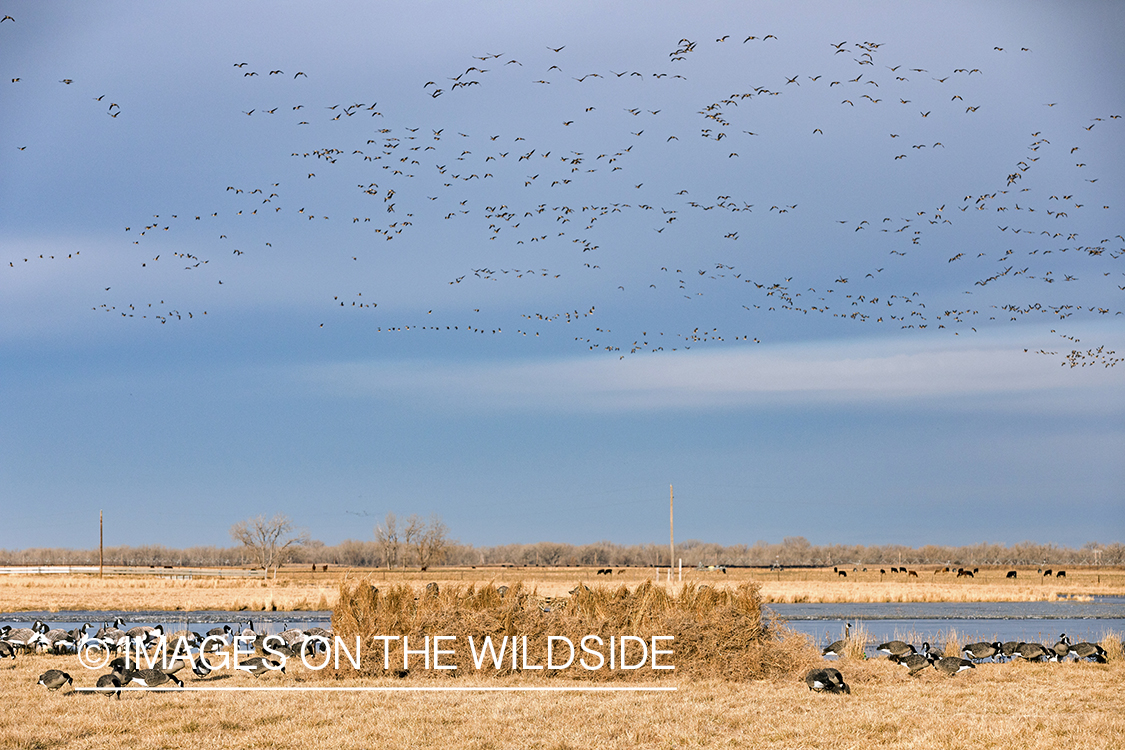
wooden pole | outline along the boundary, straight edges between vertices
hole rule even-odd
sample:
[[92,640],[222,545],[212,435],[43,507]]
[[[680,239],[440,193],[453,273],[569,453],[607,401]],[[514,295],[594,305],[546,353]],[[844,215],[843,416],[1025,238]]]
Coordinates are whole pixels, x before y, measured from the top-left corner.
[[103,512],[101,509],[99,512],[99,578],[104,577],[104,527]]
[[674,502],[673,487],[670,483],[670,569],[675,567],[674,542]]

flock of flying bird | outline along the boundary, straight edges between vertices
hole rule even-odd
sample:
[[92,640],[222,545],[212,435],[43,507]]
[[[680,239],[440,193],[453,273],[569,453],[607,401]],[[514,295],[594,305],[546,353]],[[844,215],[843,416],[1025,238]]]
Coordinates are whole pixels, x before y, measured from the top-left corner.
[[[228,625],[213,628],[205,634],[187,630],[166,634],[162,625],[128,627],[120,617],[111,624],[105,624],[92,633],[89,623],[69,631],[36,620],[30,628],[6,625],[0,629],[0,659],[16,660],[16,654],[38,651],[60,655],[75,654],[81,649],[85,659],[104,662],[110,671],[99,676],[93,688],[81,687],[76,690],[120,698],[121,688],[184,687],[184,680],[177,674],[190,672],[200,679],[209,677],[213,671],[231,663],[227,657],[233,646],[239,648],[238,669],[256,677],[271,672],[285,673],[285,659],[322,650],[332,637],[331,631],[318,627],[303,629],[284,627],[274,634],[256,631],[252,620],[235,628]],[[74,687],[74,677],[61,669],[50,669],[40,676],[37,683],[53,691],[66,686]],[[140,657],[138,646],[145,655]]]
[[[929,643],[923,643],[920,651],[910,644],[900,640],[893,640],[876,646],[876,653],[887,656],[891,661],[906,668],[912,678],[925,670],[931,668],[944,675],[951,677],[963,671],[973,669],[984,660],[1009,661],[1019,658],[1032,662],[1050,661],[1061,662],[1073,656],[1076,661],[1107,662],[1106,650],[1097,643],[1081,642],[1074,645],[1064,632],[1053,646],[1019,641],[970,643],[959,650],[963,656],[946,656],[942,648],[932,648]],[[811,670],[806,674],[805,681],[810,690],[833,693],[851,693],[850,687],[839,670],[831,667]],[[823,656],[843,657],[851,646],[847,640],[839,640],[825,647],[822,652]]]
[[[727,165],[763,158],[778,100],[796,98],[814,114],[833,101],[838,111],[807,127],[808,151],[860,123],[892,126],[863,149],[884,154],[887,170],[900,170],[920,158],[922,171],[944,169],[973,128],[950,119],[982,117],[988,96],[975,82],[988,76],[987,64],[932,70],[889,59],[879,42],[826,42],[824,72],[783,76],[712,97],[695,61],[738,43],[729,33],[708,44],[681,38],[657,70],[595,70],[561,44],[515,57],[500,52],[479,55],[463,68],[419,85],[431,100],[459,99],[500,87],[508,96],[547,112],[559,109],[537,92],[564,89],[561,102],[585,100],[557,120],[512,133],[505,121],[456,129],[443,123],[408,128],[390,104],[367,101],[314,103],[316,76],[239,60],[228,68],[244,85],[243,128],[263,118],[279,118],[298,130],[291,143],[321,142],[289,151],[290,167],[273,162],[277,180],[218,187],[214,205],[140,217],[123,228],[138,266],[149,272],[172,265],[217,286],[243,262],[267,262],[305,228],[318,228],[340,247],[314,263],[337,262],[351,287],[324,299],[325,308],[367,314],[372,333],[445,331],[533,336],[553,332],[552,323],[576,324],[575,343],[621,356],[724,342],[760,343],[764,333],[747,330],[767,313],[963,335],[994,324],[1043,318],[1064,341],[1059,351],[1038,350],[1071,366],[1114,365],[1123,359],[1106,346],[1078,349],[1078,339],[1057,330],[1066,321],[1091,320],[1124,312],[1106,297],[1125,290],[1125,275],[1113,264],[1125,255],[1125,235],[1086,237],[1106,223],[1097,211],[1119,220],[1121,210],[1108,204],[1091,160],[1100,146],[1090,140],[1106,128],[1119,137],[1122,116],[1105,112],[1075,133],[1034,125],[1011,150],[1011,165],[972,192],[904,211],[896,208],[851,218],[827,218],[796,195],[762,201],[761,174]],[[389,242],[407,243],[410,264],[436,245],[464,246],[464,269],[429,287],[455,292],[420,317],[378,306],[387,289],[361,263],[387,258]],[[591,276],[574,282],[581,304],[523,313],[505,328],[503,317],[485,319],[495,283],[528,283],[548,299],[559,295],[542,284],[567,283],[579,273]],[[842,250],[835,258],[801,260],[801,240],[777,249],[804,270],[776,272],[760,244],[814,224],[832,231]],[[115,316],[169,322],[199,319],[208,312],[169,302],[155,290],[147,301],[108,300],[92,308]],[[660,323],[594,324],[595,310],[659,309]],[[936,262],[959,298],[918,292],[916,279],[934,275]],[[775,34],[746,35],[741,44],[772,55],[785,45]],[[93,98],[116,120],[123,108],[103,94]],[[1032,50],[996,47],[988,54],[1032,56]],[[679,144],[689,138],[707,146],[685,157]],[[10,258],[9,268],[62,256]],[[807,170],[814,158],[801,152],[792,166]],[[466,305],[461,291],[472,284],[478,291]],[[1042,185],[1041,171],[1060,181],[1058,187]],[[699,263],[700,248],[722,260]]]

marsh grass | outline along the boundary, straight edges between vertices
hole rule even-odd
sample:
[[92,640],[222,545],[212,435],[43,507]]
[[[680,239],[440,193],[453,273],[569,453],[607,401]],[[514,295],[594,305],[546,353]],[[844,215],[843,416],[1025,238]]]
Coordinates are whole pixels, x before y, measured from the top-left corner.
[[1098,644],[1106,651],[1107,661],[1112,662],[1125,660],[1125,648],[1123,645],[1121,634],[1113,632],[1106,632]]
[[[686,678],[759,679],[790,668],[792,660],[809,661],[816,653],[809,641],[764,621],[757,585],[745,583],[728,589],[688,584],[674,590],[645,581],[636,586],[577,586],[568,598],[546,597],[516,581],[502,597],[496,585],[446,586],[436,595],[401,584],[380,590],[367,579],[342,582],[333,616],[333,632],[351,644],[357,636],[365,649],[384,649],[375,636],[408,636],[414,649],[428,636],[454,636],[459,646],[444,663],[455,665],[457,675],[476,673],[468,638],[478,644],[487,636],[497,645],[505,638],[523,638],[543,651],[549,635],[565,637],[575,644],[592,635],[608,645],[611,637],[634,636],[649,642],[655,636],[673,637],[663,646],[675,652],[663,662],[673,664],[675,670],[567,669],[524,670],[522,663],[492,665],[482,673],[497,676],[521,674],[528,678],[564,677],[600,681]],[[361,663],[360,674],[379,676],[387,671],[381,658]],[[403,663],[400,646],[391,646],[391,672]],[[354,668],[335,670],[336,679],[353,675]]]

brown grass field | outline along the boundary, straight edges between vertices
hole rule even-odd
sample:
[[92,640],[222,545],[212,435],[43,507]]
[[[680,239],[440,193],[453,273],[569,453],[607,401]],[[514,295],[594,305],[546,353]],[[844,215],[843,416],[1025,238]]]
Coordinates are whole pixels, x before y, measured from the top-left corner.
[[[0,748],[19,750],[55,748],[292,748],[296,750],[368,748],[713,748],[1056,748],[1100,750],[1125,746],[1125,663],[1119,636],[1105,639],[1110,663],[984,664],[948,679],[931,669],[914,678],[886,660],[849,657],[833,662],[853,688],[849,696],[809,692],[801,678],[810,667],[829,664],[803,636],[767,628],[749,652],[761,667],[736,673],[742,677],[709,678],[707,669],[686,669],[654,679],[612,683],[529,677],[528,673],[451,677],[431,671],[399,678],[334,670],[312,671],[291,660],[286,674],[249,675],[222,669],[201,680],[181,671],[189,687],[391,687],[397,692],[126,692],[120,701],[64,688],[55,694],[36,684],[39,674],[54,667],[71,673],[77,687],[92,687],[100,672],[83,668],[74,656],[26,655],[0,663],[0,693],[6,700],[0,716]],[[446,574],[441,594],[429,603],[415,580],[382,581],[382,576],[350,573],[330,584],[281,577],[263,590],[260,581],[177,581],[134,579],[61,581],[3,582],[3,595],[30,589],[26,602],[56,590],[75,592],[74,603],[100,594],[130,609],[150,608],[153,594],[191,608],[231,601],[209,597],[297,596],[307,601],[311,593],[348,603],[333,619],[338,633],[352,616],[402,619],[403,630],[461,621],[442,620],[442,605],[466,604],[469,627],[485,627],[480,616],[506,613],[493,588]],[[624,612],[626,627],[638,627],[646,617],[665,616],[686,631],[736,611],[751,612],[759,599],[753,589],[738,589],[738,575],[706,582],[718,591],[704,593],[697,584],[670,589],[632,585],[622,594],[623,575],[610,582],[588,576],[594,591],[578,606],[564,608],[586,623],[611,623]],[[675,692],[648,693],[434,692],[417,688],[601,686],[675,686]],[[820,580],[780,581],[813,592],[849,585],[878,592],[893,584],[875,581],[834,581],[824,574]],[[1000,587],[994,582],[917,581],[912,585],[932,587],[931,596],[964,596],[962,585],[983,592]],[[535,578],[527,591],[563,589],[577,578],[573,569]],[[1091,594],[1090,583],[1076,575],[1066,596]],[[863,630],[852,631],[853,654],[862,654]],[[369,585],[378,585],[383,599],[371,597]],[[727,638],[730,623],[720,623],[719,634]],[[547,597],[541,593],[525,599],[537,604]]]
[[[615,569],[613,577],[597,576],[595,568],[441,568],[425,572],[333,569],[313,574],[305,567],[283,569],[275,582],[251,578],[176,578],[174,569],[168,575],[108,576],[102,579],[88,575],[0,575],[0,611],[119,610],[155,609],[178,610],[325,610],[334,608],[340,580],[370,577],[377,585],[399,583],[422,585],[433,580],[443,586],[453,584],[511,584],[517,581],[545,596],[561,596],[580,582],[626,583],[631,586],[655,578],[654,568]],[[899,574],[882,575],[870,565],[867,572],[848,570],[848,578],[840,578],[831,568],[769,572],[762,570],[732,569],[728,572],[683,570],[683,583],[735,586],[744,582],[759,583],[763,603],[834,602],[1046,601],[1090,596],[1125,595],[1125,570],[1118,568],[1068,569],[1066,579],[1042,579],[1033,568],[1017,568],[1020,577],[1012,581],[1004,577],[1008,568],[982,569],[973,579],[955,577],[954,573],[934,573],[934,567],[917,567],[918,579]]]
[[[916,748],[963,749],[992,748],[1095,750],[1125,746],[1125,700],[1119,687],[1125,679],[1125,663],[1119,659],[1108,664],[986,664],[948,679],[931,670],[914,680],[885,660],[837,662],[853,689],[849,696],[811,693],[801,679],[803,666],[793,674],[760,681],[670,680],[677,692],[593,694],[563,693],[217,693],[131,692],[118,701],[98,695],[70,692],[49,693],[35,683],[41,671],[66,665],[73,657],[28,656],[0,669],[0,689],[6,704],[0,715],[0,747],[21,750],[56,748],[275,748],[347,750],[353,748],[542,748],[549,750],[596,748]],[[311,677],[294,668],[285,675],[208,677],[222,685],[306,685]],[[458,678],[456,685],[518,686],[526,683],[516,678]],[[332,685],[411,686],[410,680],[343,680]],[[70,668],[79,685],[92,685],[95,673],[81,674]]]

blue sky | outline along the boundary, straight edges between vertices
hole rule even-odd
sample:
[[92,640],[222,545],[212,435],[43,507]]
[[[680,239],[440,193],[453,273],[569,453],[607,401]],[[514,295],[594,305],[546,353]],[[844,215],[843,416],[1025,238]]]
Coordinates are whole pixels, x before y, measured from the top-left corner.
[[439,513],[464,543],[663,541],[668,484],[677,488],[677,536],[734,544],[802,535],[817,543],[1113,542],[1125,528],[1125,369],[1104,366],[1122,356],[1125,232],[1124,10],[1116,3],[863,4],[629,3],[332,3],[43,3],[0,2],[0,114],[0,495],[5,511],[0,547],[95,545],[97,510],[106,510],[108,544],[229,544],[229,525],[252,514],[285,512],[325,543],[368,537],[383,514]]

